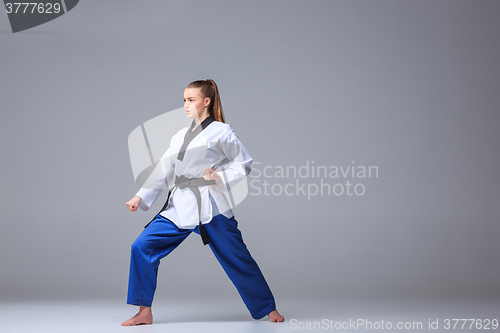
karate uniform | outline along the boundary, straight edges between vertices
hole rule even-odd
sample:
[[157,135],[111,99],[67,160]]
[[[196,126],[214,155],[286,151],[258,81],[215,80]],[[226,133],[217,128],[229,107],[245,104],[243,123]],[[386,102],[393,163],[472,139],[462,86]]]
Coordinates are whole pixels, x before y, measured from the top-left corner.
[[[192,132],[195,122],[176,133],[171,139],[170,146],[136,195],[142,198],[138,207],[147,211],[165,189],[169,189],[169,195],[163,208],[147,226],[132,245],[132,249],[127,304],[151,306],[156,286],[158,267],[161,259],[170,253],[192,232],[203,235],[204,243],[206,238],[212,251],[235,286],[254,319],[260,319],[276,309],[274,298],[257,264],[253,259],[245,245],[231,209],[246,193],[246,177],[251,169],[252,159],[237,137],[229,124],[215,121],[210,115]],[[221,179],[202,186],[191,185],[183,188],[186,184],[186,179],[195,184],[206,181],[201,177],[205,168],[213,168]]]

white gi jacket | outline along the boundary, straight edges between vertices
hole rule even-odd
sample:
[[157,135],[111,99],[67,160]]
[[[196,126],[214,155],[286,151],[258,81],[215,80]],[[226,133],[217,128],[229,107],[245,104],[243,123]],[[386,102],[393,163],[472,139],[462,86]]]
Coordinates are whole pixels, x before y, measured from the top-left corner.
[[[146,212],[165,189],[172,190],[167,208],[160,214],[170,220],[180,228],[191,229],[197,226],[200,220],[202,224],[209,223],[212,218],[212,203],[209,197],[209,193],[213,197],[218,211],[229,219],[233,216],[231,208],[244,198],[247,192],[247,185],[246,176],[251,172],[252,159],[234,132],[230,125],[217,121],[210,115],[194,131],[202,131],[193,138],[190,130],[195,126],[194,119],[190,127],[186,127],[177,132],[171,139],[170,146],[136,195],[142,198],[138,207]],[[193,191],[189,188],[181,189],[175,185],[175,176],[184,176],[190,178],[200,178],[206,168],[213,168],[222,179],[211,185],[198,186],[201,196],[201,211],[198,215],[198,203]],[[184,155],[179,154],[181,147],[188,143]],[[191,141],[187,140],[191,136]]]

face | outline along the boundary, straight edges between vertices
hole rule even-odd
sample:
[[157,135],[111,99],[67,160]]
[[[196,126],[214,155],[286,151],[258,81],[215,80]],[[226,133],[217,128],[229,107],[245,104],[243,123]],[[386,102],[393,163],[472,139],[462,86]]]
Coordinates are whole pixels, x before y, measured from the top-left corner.
[[208,112],[207,108],[210,102],[210,98],[203,98],[200,94],[200,88],[186,88],[184,94],[184,107],[186,111],[187,117],[191,119],[200,119],[204,112]]

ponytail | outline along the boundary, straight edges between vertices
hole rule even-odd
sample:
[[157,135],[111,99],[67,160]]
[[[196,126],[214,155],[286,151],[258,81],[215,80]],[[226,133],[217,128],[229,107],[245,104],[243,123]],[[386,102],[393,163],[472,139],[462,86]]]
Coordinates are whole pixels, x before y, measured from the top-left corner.
[[215,82],[211,79],[205,80],[199,80],[191,82],[186,88],[200,88],[200,93],[203,98],[210,97],[210,103],[208,109],[209,115],[213,116],[215,119],[217,121],[225,123],[225,119],[222,107],[219,93],[218,88]]

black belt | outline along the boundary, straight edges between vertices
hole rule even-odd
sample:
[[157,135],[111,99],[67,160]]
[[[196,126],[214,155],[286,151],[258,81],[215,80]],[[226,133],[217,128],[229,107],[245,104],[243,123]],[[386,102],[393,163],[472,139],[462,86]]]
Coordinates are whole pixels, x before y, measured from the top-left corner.
[[[199,227],[200,235],[204,244],[205,245],[209,244],[210,240],[208,236],[205,231],[201,222],[201,195],[198,186],[202,186],[214,184],[216,183],[215,180],[207,180],[202,177],[198,178],[188,178],[182,175],[183,176],[175,176],[175,185],[181,189],[188,188],[192,191],[195,196],[197,200],[198,211],[199,221]],[[166,202],[158,214],[165,210],[168,204],[169,198],[172,191],[169,191]],[[145,226],[146,228],[152,221]]]

